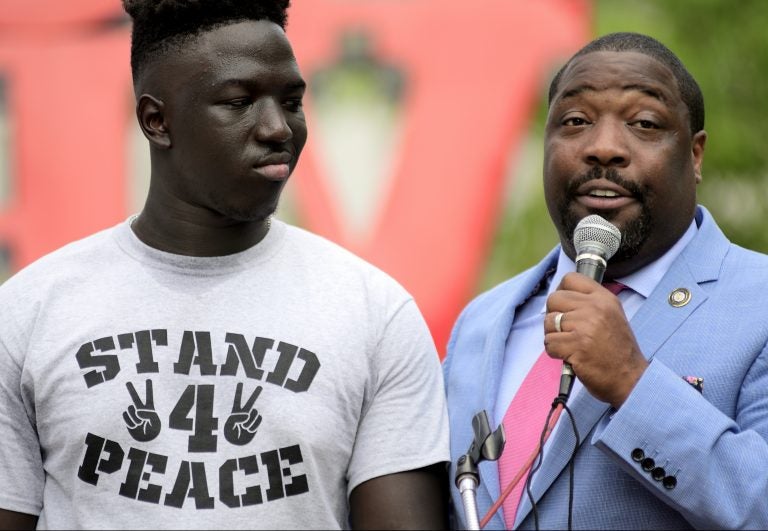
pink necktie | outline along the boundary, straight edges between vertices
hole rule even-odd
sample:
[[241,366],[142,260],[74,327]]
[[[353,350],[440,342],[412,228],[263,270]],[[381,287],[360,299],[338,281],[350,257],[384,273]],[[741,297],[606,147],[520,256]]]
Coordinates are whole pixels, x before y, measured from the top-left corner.
[[[505,448],[499,460],[499,469],[500,489],[504,490],[527,460],[539,441],[544,422],[552,402],[556,396],[562,369],[562,361],[550,358],[544,350],[528,373],[509,406],[503,420],[507,441]],[[504,518],[507,529],[513,529],[516,513],[525,483],[524,475],[503,503]],[[617,282],[606,282],[604,287],[616,295],[627,286]]]
[[[544,350],[529,372],[512,400],[503,420],[507,443],[499,461],[499,475],[501,491],[508,485],[525,462],[538,443],[549,408],[557,393],[559,381],[562,370],[562,361],[550,358]],[[512,529],[517,509],[525,482],[525,475],[517,484],[510,494],[503,502],[504,518],[507,529]]]
[[628,287],[620,282],[610,281],[603,283],[603,287],[604,287],[610,291],[615,295],[617,295],[623,290]]

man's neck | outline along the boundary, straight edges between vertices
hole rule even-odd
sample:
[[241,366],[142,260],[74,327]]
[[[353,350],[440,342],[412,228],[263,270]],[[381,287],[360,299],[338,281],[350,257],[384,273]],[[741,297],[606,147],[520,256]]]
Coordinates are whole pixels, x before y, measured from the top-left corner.
[[210,213],[210,219],[202,219],[184,212],[176,212],[166,209],[160,216],[148,203],[130,227],[140,240],[147,245],[162,251],[180,255],[206,257],[229,255],[243,251],[260,242],[268,233],[271,221],[271,216],[264,220],[237,222],[217,217]]

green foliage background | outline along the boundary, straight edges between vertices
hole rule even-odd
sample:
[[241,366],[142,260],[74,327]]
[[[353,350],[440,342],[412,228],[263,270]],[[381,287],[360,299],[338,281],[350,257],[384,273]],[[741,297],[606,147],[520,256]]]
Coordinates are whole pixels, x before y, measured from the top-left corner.
[[[593,4],[594,36],[617,31],[634,31],[651,35],[665,44],[677,54],[700,84],[704,95],[706,112],[705,129],[708,134],[703,170],[703,181],[698,190],[699,201],[711,211],[728,237],[735,243],[768,253],[768,232],[764,229],[768,200],[768,153],[760,128],[768,115],[768,0],[596,0]],[[541,89],[542,101],[536,114],[527,145],[522,154],[523,162],[515,171],[513,183],[484,276],[480,280],[478,290],[486,289],[534,264],[557,243],[557,238],[548,216],[541,191],[541,149],[547,82]]]

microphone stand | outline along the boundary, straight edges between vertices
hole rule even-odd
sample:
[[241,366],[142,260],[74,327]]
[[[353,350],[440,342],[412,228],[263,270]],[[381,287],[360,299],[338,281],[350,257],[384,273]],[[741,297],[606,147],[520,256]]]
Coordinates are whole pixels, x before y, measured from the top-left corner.
[[484,460],[496,461],[501,455],[505,444],[505,437],[503,425],[499,425],[495,431],[491,431],[486,411],[482,410],[473,417],[472,423],[474,438],[466,454],[459,457],[456,468],[455,483],[460,492],[467,522],[467,529],[471,531],[480,531],[480,526],[476,500],[476,490],[480,482],[479,470],[477,465]]

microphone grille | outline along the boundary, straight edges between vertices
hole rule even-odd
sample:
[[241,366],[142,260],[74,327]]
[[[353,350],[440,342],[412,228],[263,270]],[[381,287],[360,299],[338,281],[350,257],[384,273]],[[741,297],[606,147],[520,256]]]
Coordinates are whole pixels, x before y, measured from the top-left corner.
[[582,219],[577,225],[574,231],[573,242],[577,255],[587,251],[597,252],[606,260],[610,259],[618,250],[621,242],[621,233],[617,227],[598,215],[589,215]]

